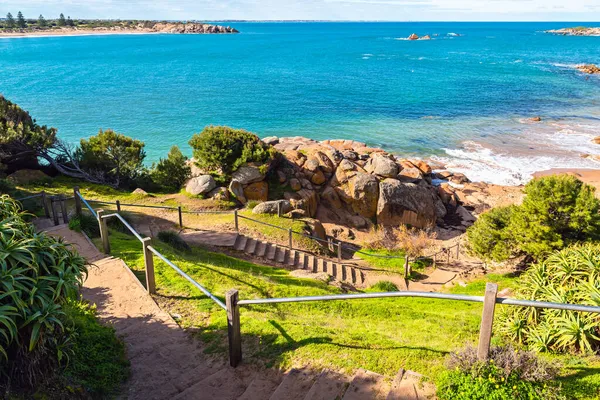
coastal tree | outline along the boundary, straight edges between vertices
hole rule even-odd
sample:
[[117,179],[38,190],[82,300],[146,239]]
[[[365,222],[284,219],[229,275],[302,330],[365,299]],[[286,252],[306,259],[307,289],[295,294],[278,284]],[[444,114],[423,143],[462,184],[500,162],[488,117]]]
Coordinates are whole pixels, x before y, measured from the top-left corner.
[[182,187],[184,183],[188,180],[191,174],[191,169],[187,162],[188,158],[183,155],[178,146],[173,146],[169,152],[166,159],[161,158],[157,164],[152,166],[151,175],[153,182],[163,188],[173,189],[177,190]]
[[68,16],[66,21],[66,25],[70,27],[73,27],[75,25],[73,21],[70,16]]
[[525,186],[525,197],[521,205],[505,208],[498,208],[482,215],[467,232],[470,249],[481,258],[497,261],[503,261],[518,255],[527,255],[539,261],[552,252],[573,244],[593,240],[600,238],[600,202],[595,196],[595,189],[571,175],[565,174],[534,179]]
[[6,27],[10,29],[11,29],[15,28],[16,24],[15,20],[12,14],[9,12],[6,16]]
[[239,129],[235,129],[225,126],[208,126],[200,133],[193,136],[189,142],[193,150],[193,154],[198,166],[204,169],[229,175],[242,165],[248,162],[267,163],[275,157],[276,152],[272,147],[265,144],[254,134],[245,130]]
[[104,182],[113,186],[117,187],[131,183],[141,176],[144,171],[143,166],[143,161],[145,157],[144,143],[109,129],[104,131],[100,130],[98,134],[87,139],[81,139],[80,146],[74,153],[80,167],[92,175],[101,178]]
[[43,28],[46,27],[47,27],[47,22],[45,18],[44,18],[42,14],[40,14],[38,18],[38,23],[37,21],[38,26]]
[[66,20],[63,13],[61,13],[58,19],[57,24],[59,26],[66,26]]
[[16,20],[17,27],[22,29],[27,27],[26,21],[21,11],[19,11],[17,15],[17,22]]

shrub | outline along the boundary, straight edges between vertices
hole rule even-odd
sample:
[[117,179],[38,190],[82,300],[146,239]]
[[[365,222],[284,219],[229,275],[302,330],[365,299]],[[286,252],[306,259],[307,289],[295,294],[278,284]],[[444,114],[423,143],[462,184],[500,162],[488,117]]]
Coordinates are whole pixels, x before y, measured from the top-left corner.
[[18,203],[3,194],[0,198],[0,253],[2,260],[0,275],[0,386],[6,378],[14,385],[24,387],[32,387],[46,374],[61,363],[66,361],[70,352],[69,347],[72,338],[69,332],[65,330],[61,319],[64,315],[62,307],[66,300],[74,297],[87,272],[84,259],[59,239],[36,231],[34,227],[23,220]]
[[92,174],[101,177],[111,184],[116,187],[129,185],[139,177],[143,172],[143,161],[145,157],[144,143],[111,130],[104,131],[100,130],[98,134],[87,139],[81,139],[80,146],[76,151],[75,156],[82,168]]
[[467,234],[469,249],[476,254],[485,259],[495,261],[502,261],[510,258],[513,253],[515,246],[507,229],[515,209],[514,205],[507,207],[500,207],[492,209],[482,214],[474,225],[467,230]]
[[81,216],[75,216],[71,218],[68,225],[71,230],[78,232],[84,232],[89,238],[93,238],[100,237],[100,232],[98,223],[97,219],[90,215],[86,214],[82,214]]
[[600,234],[600,203],[595,197],[594,188],[583,183],[572,175],[550,176],[532,180],[524,187],[525,197],[522,205],[501,209],[484,214],[467,232],[472,251],[481,258],[502,261],[519,254],[525,254],[539,260],[554,250],[561,249],[571,244],[598,238]]
[[191,250],[189,245],[174,231],[160,231],[157,236],[159,240],[170,245],[172,247],[177,250],[186,252]]
[[458,354],[452,354],[448,362],[448,371],[441,375],[437,383],[437,395],[440,400],[485,400],[489,399],[500,400],[550,400],[567,399],[561,392],[561,388],[552,382],[558,371],[557,367],[538,359],[533,353],[515,350],[511,347],[491,347],[489,361],[478,361],[477,356],[477,349],[469,347]]
[[15,188],[13,184],[11,182],[6,179],[1,179],[0,177],[0,193],[3,194],[11,194],[14,192]]
[[[524,299],[542,301],[600,306],[600,246],[596,244],[584,244],[570,247],[553,254],[543,261],[531,266],[521,277],[517,296]],[[501,311],[499,332],[511,340],[528,345],[532,349],[538,351],[557,351],[586,352],[591,353],[600,349],[600,315],[591,313],[581,313],[547,309],[537,310],[530,308],[514,308]]]
[[163,188],[179,190],[189,178],[191,174],[191,169],[187,162],[187,157],[185,157],[177,146],[173,146],[170,150],[166,159],[160,159],[158,163],[152,166],[151,175],[152,178],[155,183]]
[[436,235],[427,231],[401,225],[399,228],[384,228],[380,227],[373,232],[374,239],[365,247],[371,250],[386,250],[391,252],[401,250],[407,257],[414,258],[421,256],[426,248],[432,245]]
[[[134,235],[125,225],[121,220],[116,217],[112,217],[107,219],[107,227],[113,230],[129,235]],[[133,227],[132,221],[129,213],[121,211],[120,214],[122,218],[126,221]]]
[[245,163],[254,162],[264,164],[270,162],[276,156],[276,151],[270,146],[265,144],[254,134],[245,130],[235,129],[224,126],[210,126],[205,128],[202,132],[193,136],[189,142],[198,166],[206,170],[225,174],[229,175]]
[[370,287],[370,291],[379,292],[395,292],[399,291],[398,287],[394,283],[387,281],[380,281]]
[[114,328],[102,325],[97,321],[95,307],[80,302],[70,301],[65,308],[65,326],[72,326],[76,334],[73,341],[73,353],[63,374],[76,384],[84,387],[86,391],[94,397],[106,397],[114,394],[127,377],[129,364],[125,355],[125,347],[123,342],[116,337]]

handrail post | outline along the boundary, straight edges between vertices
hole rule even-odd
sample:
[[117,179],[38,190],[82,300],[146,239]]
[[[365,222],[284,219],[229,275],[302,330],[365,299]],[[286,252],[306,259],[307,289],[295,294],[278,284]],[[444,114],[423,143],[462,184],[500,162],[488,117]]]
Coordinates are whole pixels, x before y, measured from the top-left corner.
[[404,267],[405,278],[409,278],[411,272],[410,270],[409,257],[407,256],[405,256],[405,260]]
[[179,224],[180,228],[183,228],[182,210],[182,207],[180,206],[178,206],[178,210]]
[[97,215],[100,231],[101,241],[102,239],[103,250],[106,255],[110,254],[110,246],[108,234],[108,229],[106,220],[102,217],[104,213],[104,210],[97,210]]
[[337,248],[337,254],[338,262],[341,263],[342,259],[342,252],[341,241],[338,241]]
[[77,186],[75,186],[73,190],[74,192],[75,209],[77,218],[78,217],[81,217],[82,213],[82,209],[81,200],[79,196],[79,187]]
[[457,242],[456,249],[456,257],[457,261],[459,259],[460,251],[460,242],[461,241]]
[[228,326],[229,355],[230,361],[230,365],[235,368],[241,362],[242,358],[241,335],[240,317],[238,301],[239,301],[239,295],[238,290],[233,289],[226,293],[226,302]]
[[496,300],[498,289],[498,285],[493,283],[487,283],[484,299],[484,303],[481,324],[477,356],[479,360],[483,361],[488,359],[491,340]]
[[63,218],[63,223],[67,224],[69,222],[66,205],[66,199],[64,195],[61,195],[60,198],[60,202],[61,210]]
[[58,200],[57,196],[52,196],[50,200],[51,201],[51,205],[53,217],[53,221],[55,226],[58,226],[59,224],[59,213],[57,209],[57,204]]
[[43,191],[39,194],[41,194],[41,198],[42,204],[46,218],[50,218],[50,211],[48,206],[46,193],[47,192]]
[[117,212],[121,212],[121,205],[119,200],[117,200],[115,201]]
[[151,238],[144,238],[142,241],[143,250],[145,267],[146,281],[146,288],[149,294],[155,294],[156,292],[155,278],[154,269],[153,255],[148,247],[151,241]]
[[234,210],[234,215],[235,229],[239,234],[239,228],[238,213],[238,209]]
[[280,200],[277,204],[277,213],[279,218],[283,217],[282,216],[282,203]]
[[289,239],[289,249],[292,250],[293,248],[293,232],[291,228],[288,229]]

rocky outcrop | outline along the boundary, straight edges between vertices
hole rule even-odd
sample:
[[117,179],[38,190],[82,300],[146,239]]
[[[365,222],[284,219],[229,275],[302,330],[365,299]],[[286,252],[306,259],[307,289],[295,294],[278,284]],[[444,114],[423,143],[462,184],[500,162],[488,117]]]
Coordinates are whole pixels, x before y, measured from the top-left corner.
[[292,206],[290,202],[286,200],[277,200],[275,201],[266,201],[259,204],[254,207],[252,211],[255,214],[272,214],[277,215],[279,211],[280,206],[282,214],[286,214],[292,211]]
[[579,71],[588,74],[600,74],[600,69],[597,65],[591,64],[582,64],[582,65],[575,66]]
[[437,203],[441,201],[435,192],[433,192],[431,187],[418,185],[411,183],[403,183],[396,179],[389,178],[379,183],[379,200],[377,206],[377,223],[386,226],[397,226],[403,224],[421,228],[425,228],[434,226],[438,218],[442,218],[447,214],[443,203],[440,209],[437,208]]
[[13,174],[8,175],[7,180],[13,183],[18,185],[23,184],[27,184],[38,181],[42,181],[50,178],[43,172],[39,170],[26,169],[16,170]]
[[268,183],[264,181],[258,181],[260,182],[255,182],[248,185],[244,188],[243,193],[244,191],[244,196],[248,201],[252,200],[257,201],[268,201]]
[[237,181],[241,183],[242,185],[246,185],[264,180],[265,176],[261,171],[259,166],[249,165],[243,165],[236,170],[232,175],[232,179]]
[[194,195],[199,195],[207,193],[211,191],[216,188],[216,183],[213,177],[209,175],[203,175],[196,177],[192,178],[187,182],[186,186],[186,190],[189,194]]
[[406,39],[411,40],[418,40],[419,38],[420,37],[416,34],[414,33],[412,34]]
[[600,36],[600,27],[576,27],[572,28],[566,28],[554,30],[548,30],[544,32],[557,35],[570,36]]
[[235,33],[239,33],[236,29],[228,26],[223,26],[206,24],[192,23],[176,23],[160,22],[162,23],[157,23],[151,28],[152,32],[186,34],[216,34]]

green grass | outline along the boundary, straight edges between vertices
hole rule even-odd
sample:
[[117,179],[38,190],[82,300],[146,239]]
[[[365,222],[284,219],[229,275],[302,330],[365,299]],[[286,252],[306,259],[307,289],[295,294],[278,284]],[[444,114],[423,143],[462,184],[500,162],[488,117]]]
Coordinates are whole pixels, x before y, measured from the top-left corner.
[[506,274],[488,274],[483,278],[476,279],[468,283],[465,287],[458,285],[451,287],[448,291],[453,294],[482,295],[485,291],[486,283],[497,283],[500,291],[504,289],[510,289],[515,290],[518,286],[518,277],[511,273]]
[[[330,368],[348,373],[363,368],[392,377],[400,367],[415,370],[434,380],[444,369],[444,360],[447,354],[477,341],[480,321],[481,304],[416,298],[383,299],[247,306],[241,308],[244,361],[283,368],[310,364],[317,368]],[[181,253],[165,244],[155,241],[153,245],[183,270],[221,299],[227,290],[239,289],[241,299],[305,296],[343,293],[340,289],[316,280],[292,277],[287,270],[261,266],[197,248],[188,253]],[[226,318],[224,312],[170,268],[155,258],[157,301],[170,312],[181,315],[180,323],[185,327],[197,328],[199,337],[208,345],[206,352],[225,357],[227,350]],[[587,358],[572,356],[554,356],[565,364],[560,380],[573,399],[595,399],[600,387],[600,361],[596,358]],[[122,257],[140,279],[144,281],[143,260],[137,240],[116,232],[111,234],[112,255]],[[486,280],[481,279],[462,287],[451,288],[450,292],[482,295]],[[499,284],[500,288],[515,287],[519,280],[505,275],[489,275],[490,280]]]
[[[446,354],[476,340],[481,306],[475,303],[447,303],[437,299],[388,299],[286,304],[242,307],[241,318],[245,360],[273,366],[286,367],[309,363],[317,367],[330,368],[350,372],[361,367],[393,377],[401,366],[433,377],[443,369],[442,362]],[[196,248],[189,254],[178,253],[167,245],[156,242],[154,246],[191,276],[221,298],[226,291],[234,288],[240,290],[240,299],[320,295],[342,293],[340,289],[315,280],[292,277],[287,270],[260,266]],[[226,350],[226,314],[167,266],[155,259],[158,301],[172,312],[182,315],[181,323],[185,326],[199,328],[201,337],[208,345],[208,351],[224,354]],[[143,257],[139,249],[139,243],[120,233],[112,233],[111,238],[112,254],[123,258],[139,277],[143,280]]]

